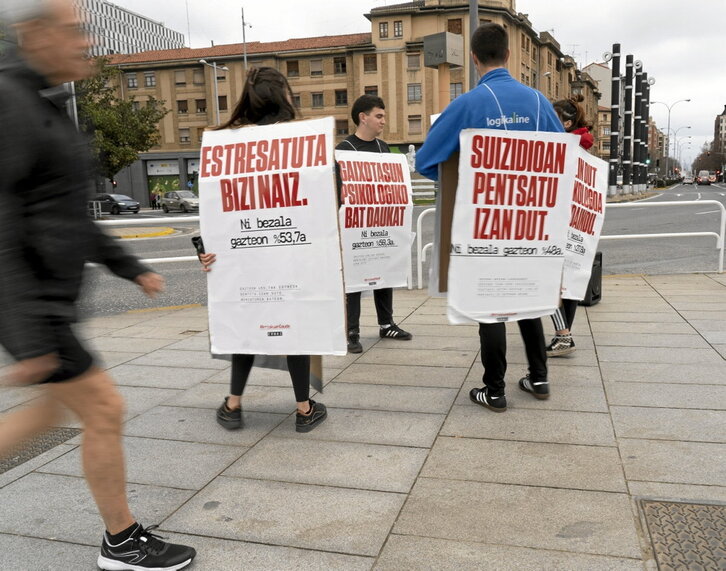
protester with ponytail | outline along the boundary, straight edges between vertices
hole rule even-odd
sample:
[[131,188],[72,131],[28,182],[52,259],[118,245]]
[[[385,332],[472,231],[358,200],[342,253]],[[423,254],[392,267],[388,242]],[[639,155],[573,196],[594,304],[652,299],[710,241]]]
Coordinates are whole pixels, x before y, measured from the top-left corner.
[[[555,102],[553,106],[563,124],[566,132],[580,136],[580,146],[587,150],[593,146],[594,139],[590,131],[591,126],[585,117],[585,113],[581,103],[585,99],[580,93]],[[571,330],[578,304],[578,300],[563,299],[561,305],[551,317],[556,331],[555,336],[547,347],[547,357],[557,357],[569,354],[576,350],[575,344],[571,334]]]

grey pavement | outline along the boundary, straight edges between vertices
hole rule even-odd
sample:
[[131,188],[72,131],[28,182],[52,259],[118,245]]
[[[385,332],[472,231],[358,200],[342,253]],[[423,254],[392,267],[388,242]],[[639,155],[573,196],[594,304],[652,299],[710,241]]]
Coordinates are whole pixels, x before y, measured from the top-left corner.
[[[329,406],[329,419],[308,435],[294,432],[294,398],[286,372],[254,369],[243,401],[245,428],[229,432],[218,426],[213,415],[228,390],[228,363],[208,357],[207,308],[197,306],[132,312],[88,320],[79,329],[116,380],[127,402],[125,438],[131,508],[144,524],[159,523],[162,535],[194,545],[200,552],[190,570],[287,569],[597,569],[657,569],[642,499],[724,506],[726,502],[726,275],[712,274],[681,275],[604,277],[602,303],[578,311],[574,332],[578,349],[572,356],[550,360],[551,399],[541,402],[518,390],[517,379],[525,373],[526,362],[516,326],[509,328],[508,412],[497,415],[469,402],[468,391],[482,382],[476,326],[448,326],[444,301],[420,291],[396,291],[394,304],[397,321],[416,336],[409,343],[378,339],[372,299],[363,301],[363,354],[325,358],[325,393],[314,397]],[[102,523],[81,476],[79,435],[0,475],[0,570],[94,569]],[[22,406],[38,393],[32,389],[0,389],[0,412]],[[78,426],[70,416],[61,426]]]

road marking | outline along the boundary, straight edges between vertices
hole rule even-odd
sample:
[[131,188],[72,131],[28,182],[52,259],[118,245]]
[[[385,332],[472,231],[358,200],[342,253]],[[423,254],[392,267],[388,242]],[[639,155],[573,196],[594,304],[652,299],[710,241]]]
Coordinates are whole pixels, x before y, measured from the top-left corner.
[[683,194],[678,193],[674,196],[679,197],[683,196],[681,195]]
[[719,210],[714,210],[712,211],[708,211],[695,213],[698,214],[704,214],[717,213],[722,212]]
[[701,198],[701,193],[699,192],[696,200],[700,200]]

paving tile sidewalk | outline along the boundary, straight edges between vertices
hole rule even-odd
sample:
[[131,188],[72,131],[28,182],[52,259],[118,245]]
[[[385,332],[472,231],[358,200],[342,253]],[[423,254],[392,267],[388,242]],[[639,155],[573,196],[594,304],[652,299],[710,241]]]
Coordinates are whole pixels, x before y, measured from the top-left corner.
[[[551,400],[538,402],[515,385],[526,365],[516,327],[509,329],[508,412],[496,415],[469,402],[468,391],[482,382],[476,326],[447,326],[444,303],[419,291],[396,291],[394,304],[397,321],[416,336],[410,343],[378,339],[372,300],[363,300],[362,354],[325,358],[326,393],[317,397],[329,407],[329,420],[306,436],[294,432],[294,399],[287,373],[254,369],[244,399],[245,429],[229,433],[216,424],[213,413],[227,391],[228,363],[209,358],[206,307],[137,312],[89,320],[80,328],[117,381],[128,405],[125,431],[131,508],[143,522],[160,523],[162,534],[194,545],[200,551],[191,571],[307,569],[656,569],[655,560],[638,500],[645,498],[706,503],[726,503],[726,275],[672,275],[604,277],[602,303],[578,311],[574,331],[578,350],[569,357],[550,360]],[[0,570],[94,569],[102,524],[81,477],[78,436],[0,475]],[[0,413],[22,405],[34,396],[32,390],[0,389]],[[62,426],[75,427],[75,420],[69,417]]]

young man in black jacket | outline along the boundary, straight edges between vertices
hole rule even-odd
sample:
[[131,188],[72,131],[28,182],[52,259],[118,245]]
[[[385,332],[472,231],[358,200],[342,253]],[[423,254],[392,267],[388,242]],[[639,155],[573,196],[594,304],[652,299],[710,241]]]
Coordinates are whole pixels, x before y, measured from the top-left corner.
[[[382,153],[389,153],[390,149],[386,143],[378,138],[383,132],[385,125],[385,106],[383,100],[379,97],[371,95],[363,95],[354,102],[351,112],[352,118],[357,128],[355,133],[349,136],[336,146],[336,150]],[[374,300],[379,327],[379,337],[399,340],[412,340],[412,335],[395,324],[393,320],[393,288],[383,288],[373,290]],[[348,334],[348,353],[361,353],[363,349],[360,340],[360,328],[361,292],[346,293]],[[340,193],[340,179],[338,186]]]
[[[83,462],[86,479],[106,527],[97,564],[104,569],[144,569],[177,570],[189,564],[196,554],[192,548],[163,542],[135,521],[127,503],[122,442],[123,400],[107,374],[94,364],[94,360],[71,329],[85,261],[101,262],[117,275],[135,282],[151,297],[163,290],[163,280],[98,229],[87,215],[86,204],[94,180],[86,140],[79,134],[65,112],[64,82],[84,79],[93,71],[86,54],[89,46],[71,0],[1,0],[0,21],[11,24],[18,37],[19,48],[0,60],[0,270],[0,343],[17,361],[8,376],[13,383],[25,385],[38,384],[42,395],[34,405],[0,419],[0,457],[11,451],[15,446],[48,428],[58,417],[61,403],[78,415],[84,427]],[[27,569],[37,566],[29,560]]]

